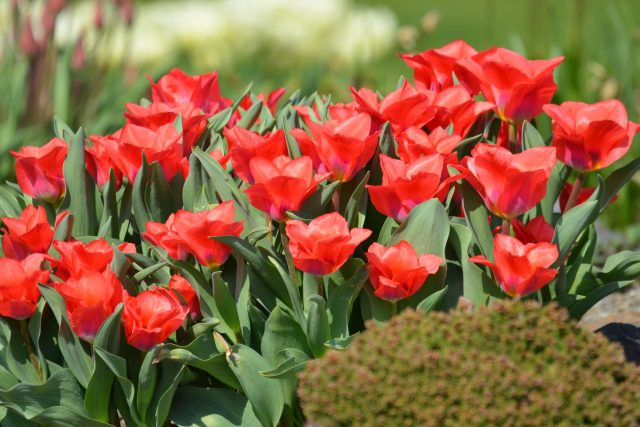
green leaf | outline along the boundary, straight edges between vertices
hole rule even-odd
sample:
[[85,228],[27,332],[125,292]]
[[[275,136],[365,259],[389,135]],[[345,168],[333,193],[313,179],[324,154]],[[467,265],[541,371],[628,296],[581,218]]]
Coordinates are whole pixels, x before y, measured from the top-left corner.
[[326,347],[337,350],[345,350],[350,347],[353,342],[354,338],[358,336],[359,333],[343,338],[335,338],[328,340],[325,344]]
[[151,221],[164,223],[170,215],[178,210],[178,206],[172,189],[165,177],[159,162],[154,162],[149,165],[149,179],[146,187],[144,190],[144,202]]
[[488,220],[489,214],[482,199],[469,183],[463,181],[460,185],[463,201],[463,207],[467,223],[472,232],[474,239],[478,244],[483,255],[489,260],[493,262],[493,238]]
[[436,199],[430,199],[420,204],[413,209],[392,236],[389,245],[394,245],[403,240],[411,244],[418,254],[431,254],[439,256],[444,259],[446,243],[450,232],[449,219],[443,205]]
[[241,118],[235,126],[241,127],[246,129],[250,129],[259,117],[263,107],[263,101],[257,101],[243,114]]
[[90,419],[82,406],[83,397],[81,389],[75,380],[73,374],[68,370],[64,369],[53,374],[45,383],[37,385],[25,383],[18,384],[8,390],[0,390],[0,405],[5,407],[19,414],[26,419],[41,424],[54,426],[93,427],[104,427],[110,425]]
[[[393,309],[392,304],[375,296],[371,287],[372,286],[364,286],[362,293],[362,297],[360,300],[361,305],[360,309],[362,314],[363,320],[374,320],[376,323],[381,324],[387,321],[392,317]],[[340,340],[338,337],[333,340]]]
[[51,286],[38,285],[40,291],[52,310],[59,325],[58,344],[61,352],[69,368],[81,385],[86,388],[90,380],[92,365],[91,358],[84,349],[80,340],[72,330],[67,316],[64,301],[60,295]]
[[31,362],[24,346],[17,321],[10,319],[0,318],[0,349],[3,349],[0,353],[0,366],[6,367],[10,372],[14,376],[22,382],[39,383],[41,382]]
[[220,271],[212,273],[213,289],[213,295],[219,316],[229,327],[236,335],[240,330],[240,323],[235,301],[229,290],[227,285],[223,280]]
[[64,122],[64,120],[57,116],[54,116],[53,121],[53,125],[55,136],[69,143],[74,136],[74,133],[70,127]]
[[270,314],[265,324],[264,334],[261,341],[261,353],[269,363],[275,366],[282,362],[280,351],[286,348],[293,348],[301,351],[311,356],[311,351],[308,346],[308,341],[303,328],[282,306],[277,306]]
[[233,373],[228,366],[224,353],[220,353],[217,349],[211,334],[204,334],[199,336],[187,346],[181,346],[174,344],[162,344],[156,356],[156,361],[169,360],[176,362],[183,363],[203,371],[232,388],[239,389],[240,384]]
[[173,423],[180,427],[260,427],[261,423],[256,416],[250,403],[244,396],[227,389],[198,388],[190,386],[178,387],[171,407],[169,418]]
[[368,268],[359,260],[361,265],[346,283],[342,284],[332,291],[328,299],[329,323],[330,321],[331,338],[345,337],[349,336],[349,321],[354,303],[368,277]]
[[425,299],[417,306],[417,310],[421,311],[425,313],[428,313],[436,308],[443,299],[443,298],[446,293],[448,288],[445,286],[444,288],[435,292],[430,295]]
[[626,165],[612,172],[604,181],[604,192],[601,198],[598,199],[600,204],[600,211],[604,210],[611,202],[620,189],[629,181],[630,181],[638,170],[640,170],[640,158],[639,158],[632,161]]
[[309,216],[314,217],[324,212],[331,201],[334,194],[338,189],[340,185],[340,181],[335,181],[324,185],[322,185],[307,198],[303,203],[300,209],[301,215],[304,218]]
[[554,265],[555,268],[560,265],[571,250],[576,240],[579,236],[590,224],[594,222],[599,213],[599,200],[602,200],[604,188],[600,179],[599,184],[594,192],[588,200],[581,204],[574,207],[562,215],[556,225],[553,239],[553,243],[558,244],[559,255],[558,259]]
[[166,361],[160,364],[160,378],[157,383],[154,393],[153,399],[151,403],[146,417],[147,425],[158,427],[162,427],[165,423],[170,411],[170,407],[178,387],[187,369],[184,364],[175,363]]
[[292,308],[297,321],[303,328],[306,323],[298,289],[298,288],[289,275],[275,258],[269,257],[271,263],[279,273],[282,281],[285,285],[291,304],[290,307]]
[[96,188],[95,184],[85,168],[84,133],[81,127],[74,135],[69,144],[69,150],[63,168],[67,189],[64,204],[68,202],[70,212],[74,217],[74,227],[75,235],[79,236],[96,235],[98,228],[98,220],[96,210],[96,198],[95,194]]
[[141,168],[138,171],[133,184],[132,195],[132,210],[139,232],[141,233],[145,231],[147,222],[152,221],[145,202],[145,194],[150,178],[149,166],[145,156],[143,155]]
[[311,295],[309,299],[309,305],[306,328],[306,333],[309,346],[315,358],[316,357],[320,357],[325,353],[326,349],[323,344],[331,338],[331,334],[328,316],[327,313],[325,300],[319,295]]
[[145,355],[141,365],[138,377],[138,384],[136,396],[136,402],[137,412],[140,416],[141,423],[146,424],[146,414],[154,394],[157,381],[157,367],[154,360],[159,348],[155,347],[145,354]]
[[526,121],[523,124],[522,132],[523,138],[523,145],[525,149],[529,149],[538,147],[542,147],[546,146],[546,145],[544,140],[536,128],[530,122]]
[[605,297],[615,292],[635,283],[634,281],[618,281],[612,282],[599,287],[595,290],[591,292],[583,298],[579,300],[569,308],[569,315],[573,318],[578,320],[592,307]]
[[365,190],[367,184],[371,173],[368,170],[365,175],[351,195],[347,203],[344,216],[348,223],[350,228],[354,228],[356,227],[361,228],[364,224],[366,213],[368,198],[368,194]]
[[306,353],[296,349],[284,349],[279,352],[279,357],[287,358],[275,368],[273,370],[260,372],[260,374],[268,378],[286,378],[304,369],[310,359]]
[[554,224],[554,217],[553,212],[554,206],[570,174],[571,170],[559,162],[558,162],[551,172],[547,185],[546,195],[539,205],[540,207],[540,212],[538,213],[536,208],[536,212],[533,216],[543,215],[546,221],[551,224]]
[[610,256],[607,258],[599,276],[603,281],[607,282],[635,280],[640,276],[640,252],[630,251],[623,251]]
[[265,377],[259,374],[262,371],[270,371],[272,368],[268,362],[259,354],[249,347],[239,344],[235,344],[227,355],[227,362],[241,384],[244,392],[251,403],[257,417],[265,427],[275,427],[279,422],[284,406],[284,400],[282,387],[279,380]]

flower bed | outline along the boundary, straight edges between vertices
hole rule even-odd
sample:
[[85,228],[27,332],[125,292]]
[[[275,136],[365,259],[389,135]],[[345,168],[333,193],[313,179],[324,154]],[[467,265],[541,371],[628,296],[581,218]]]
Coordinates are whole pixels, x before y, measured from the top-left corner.
[[[640,167],[638,158],[602,177],[599,171],[623,158],[639,126],[629,120],[621,102],[550,104],[556,88],[552,74],[563,58],[533,62],[500,47],[479,53],[461,40],[440,48],[402,57],[413,70],[415,83],[401,81],[397,90],[382,97],[368,88],[352,88],[353,103],[332,103],[328,97],[293,95],[283,102],[283,89],[265,95],[246,92],[234,101],[221,96],[216,72],[192,77],[177,69],[151,84],[151,99],[126,106],[124,126],[112,135],[87,135],[55,120],[55,138],[41,148],[27,147],[15,153],[17,183],[0,186],[5,277],[0,281],[0,402],[2,423],[31,422],[49,425],[97,426],[122,422],[132,426],[226,422],[247,425],[302,425],[304,418],[296,399],[297,372],[329,348],[345,349],[367,320],[383,323],[403,309],[448,310],[459,303],[478,308],[499,299],[517,298],[559,303],[576,319],[606,295],[631,284],[637,278],[640,255],[629,251],[611,255],[603,266],[592,265],[597,237],[593,223]],[[551,119],[553,134],[545,140],[534,125],[544,111]]]

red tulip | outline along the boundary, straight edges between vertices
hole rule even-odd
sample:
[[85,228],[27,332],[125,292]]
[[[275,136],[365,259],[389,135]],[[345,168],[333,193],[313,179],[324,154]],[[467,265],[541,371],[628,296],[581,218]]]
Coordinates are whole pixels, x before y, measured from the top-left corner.
[[178,234],[175,227],[175,214],[170,214],[170,215],[165,223],[147,222],[146,227],[146,231],[142,233],[142,237],[156,246],[158,246],[165,250],[170,257],[177,260],[185,260],[188,256],[190,252],[187,244]]
[[190,318],[194,321],[202,317],[199,300],[195,291],[191,284],[183,277],[179,275],[173,275],[169,281],[168,288],[180,294],[188,306]]
[[147,106],[141,106],[136,104],[128,103],[125,107],[130,111],[123,113],[129,123],[149,129],[155,129],[169,122],[174,124],[179,116],[181,119],[181,124],[183,132],[183,155],[187,156],[206,128],[207,120],[209,116],[191,104],[186,104],[175,107],[170,107],[162,103],[153,103]]
[[330,119],[321,124],[314,121],[308,116],[304,116],[306,125],[311,130],[311,137],[301,129],[294,129],[290,132],[297,140],[303,154],[312,158],[317,171],[321,173],[330,173],[332,180],[346,182],[352,179],[356,173],[362,169],[374,155],[378,140],[378,133],[370,134],[371,124],[371,117],[367,114],[361,113],[343,120]]
[[3,222],[5,226],[2,242],[2,246],[5,256],[15,259],[21,260],[34,253],[47,253],[51,244],[54,232],[48,221],[46,212],[43,206],[36,207],[32,205],[28,205],[18,218],[12,218],[6,217],[0,218]]
[[541,216],[539,216],[529,221],[528,225],[524,225],[522,222],[515,218],[511,220],[515,236],[519,241],[526,244],[528,243],[551,242],[555,232],[554,228]]
[[352,255],[356,247],[371,235],[371,230],[359,228],[349,229],[347,221],[337,212],[333,212],[318,217],[311,221],[308,225],[301,221],[295,220],[288,221],[286,227],[286,233],[289,240],[289,247],[296,268],[304,272],[317,275],[323,275],[330,274],[338,270]]
[[247,183],[252,184],[255,182],[249,166],[250,160],[255,157],[259,157],[271,161],[277,157],[288,153],[284,131],[281,130],[263,135],[250,131],[240,127],[234,127],[229,129],[224,129],[224,136],[227,138],[232,167],[237,176]]
[[530,120],[542,112],[543,105],[550,102],[557,88],[553,78],[553,70],[563,61],[564,57],[558,57],[548,60],[528,60],[517,53],[503,48],[494,48],[481,52],[471,57],[458,60],[455,68],[455,72],[460,81],[468,87],[471,92],[481,91],[485,98],[496,106],[496,112],[503,121],[518,123],[524,120]]
[[556,160],[554,147],[539,147],[530,149],[518,154],[513,154],[507,149],[489,144],[478,144],[472,151],[472,157],[467,157],[462,161],[466,168],[466,179],[476,190],[483,199],[486,205],[494,214],[503,218],[510,219],[519,215],[530,209],[543,199],[546,193],[547,182]]
[[479,116],[493,109],[495,105],[488,102],[477,101],[472,98],[468,91],[461,86],[453,86],[432,94],[431,108],[435,110],[435,116],[425,126],[432,131],[438,127],[447,128],[452,125],[454,135],[458,135],[461,137],[467,136],[469,131]]
[[120,187],[123,173],[113,161],[109,155],[109,151],[105,149],[103,141],[108,140],[107,144],[117,145],[120,137],[121,130],[117,130],[114,134],[105,136],[91,135],[90,138],[93,142],[92,147],[85,147],[85,162],[87,170],[93,178],[97,185],[101,188],[110,181],[110,174],[113,169],[116,180],[116,187]]
[[147,352],[155,345],[163,342],[183,324],[188,313],[188,308],[182,305],[176,294],[167,288],[157,287],[152,287],[134,297],[129,296],[125,291],[123,295],[124,307],[122,318],[126,339],[130,345],[142,351]]
[[407,242],[403,240],[388,248],[378,243],[373,243],[365,254],[371,267],[369,277],[376,296],[389,301],[396,301],[413,295],[421,288],[430,274],[436,274],[443,259],[438,256],[429,254],[418,255],[412,246]]
[[23,192],[31,197],[51,203],[56,203],[65,195],[66,187],[63,171],[63,164],[67,154],[68,146],[64,141],[58,138],[54,138],[41,147],[24,146],[19,152],[11,151],[11,153],[16,159],[15,171],[18,184]]
[[31,317],[35,311],[36,305],[40,296],[40,292],[37,286],[38,283],[45,284],[49,278],[49,271],[40,269],[44,258],[41,254],[35,254],[29,256],[23,260],[19,261],[9,258],[0,258],[0,269],[2,272],[0,279],[0,315],[20,320]]
[[451,154],[460,142],[462,137],[456,135],[449,135],[444,129],[439,127],[434,129],[429,135],[421,129],[416,127],[410,127],[398,135],[398,156],[406,162],[415,161],[421,157],[439,153],[440,154]]
[[431,106],[430,94],[418,90],[405,81],[401,88],[389,94],[380,101],[377,94],[369,89],[363,88],[358,91],[351,87],[351,91],[355,101],[360,111],[370,114],[380,124],[389,121],[393,127],[395,131],[401,131],[411,126],[422,127],[435,117],[435,111]]
[[581,172],[588,172],[605,168],[621,158],[629,150],[635,134],[640,130],[640,125],[628,120],[626,110],[623,104],[617,100],[609,100],[591,104],[587,104],[579,102],[566,102],[560,105],[544,105],[544,111],[552,118],[553,136],[553,145],[557,150],[558,159],[569,166]]
[[250,160],[250,169],[256,183],[245,190],[252,205],[266,213],[274,220],[281,221],[285,219],[286,212],[290,210],[299,210],[304,200],[314,192],[320,182],[326,179],[328,174],[319,174],[314,176],[311,157],[303,156],[295,159],[291,159],[285,156],[280,156],[271,161],[257,157]]
[[57,267],[56,274],[60,279],[65,280],[69,277],[73,277],[77,278],[86,275],[89,271],[104,272],[108,268],[114,254],[112,247],[105,239],[100,238],[86,244],[79,241],[54,241],[53,246],[60,255],[58,263],[54,261]]
[[[573,189],[573,185],[567,182],[563,187],[558,200],[561,212],[565,212],[567,203],[569,199],[571,193]],[[581,204],[587,201],[595,191],[597,189],[594,187],[586,187],[581,189],[576,202],[576,206]],[[614,202],[619,198],[616,194],[611,200],[610,204]]]
[[427,50],[418,54],[412,55],[408,54],[400,55],[409,67],[413,69],[414,78],[416,86],[423,89],[432,90],[439,90],[450,87],[454,85],[453,74],[453,69],[455,62],[459,59],[471,57],[477,53],[475,49],[462,40],[457,40],[440,48]]
[[64,282],[56,284],[55,288],[61,294],[65,301],[66,309],[73,331],[81,338],[92,343],[99,329],[107,318],[114,312],[116,307],[122,300],[124,291],[122,285],[110,270],[99,271],[88,270],[81,275],[70,278]]
[[184,210],[177,211],[174,218],[173,227],[178,237],[183,241],[187,251],[194,255],[200,264],[210,268],[216,269],[225,262],[230,254],[231,250],[228,246],[220,242],[210,239],[211,236],[222,236],[226,235],[239,236],[243,229],[242,221],[234,221],[235,209],[232,201],[228,201],[218,205],[212,209],[195,213]]
[[404,220],[412,209],[419,204],[432,198],[437,198],[442,201],[448,192],[450,183],[459,178],[458,176],[442,179],[444,163],[442,154],[434,154],[427,156],[423,156],[408,164],[401,160],[397,160],[384,155],[380,155],[380,164],[383,172],[382,185],[376,186],[366,185],[372,204],[380,213],[400,221]]
[[488,266],[493,272],[496,280],[505,293],[513,297],[525,296],[540,289],[556,277],[557,269],[548,268],[556,261],[559,255],[556,245],[545,242],[524,244],[514,237],[498,233],[494,238],[494,252],[495,264],[480,255],[468,259],[472,262]]
[[151,82],[152,99],[154,103],[156,102],[163,103],[171,107],[178,107],[189,103],[210,115],[214,114],[231,105],[231,100],[221,97],[217,72],[210,73],[194,76],[190,76],[177,68],[175,68],[166,75],[161,78],[157,83]]

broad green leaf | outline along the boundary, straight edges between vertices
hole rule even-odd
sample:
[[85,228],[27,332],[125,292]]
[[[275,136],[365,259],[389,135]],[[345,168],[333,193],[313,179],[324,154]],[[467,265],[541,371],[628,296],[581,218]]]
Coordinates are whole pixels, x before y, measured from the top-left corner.
[[22,382],[27,382],[36,384],[41,382],[33,365],[32,365],[27,352],[22,341],[18,321],[11,319],[0,318],[0,356],[0,364],[4,367],[14,376]]
[[610,256],[607,258],[599,276],[603,280],[607,282],[635,280],[640,276],[640,252],[634,251],[623,251]]
[[286,359],[273,369],[269,371],[263,371],[259,373],[268,378],[286,378],[293,374],[302,371],[310,359],[307,354],[297,349],[283,349],[278,354],[279,358],[284,358]]
[[431,254],[439,256],[444,259],[444,253],[450,229],[448,216],[442,204],[436,199],[430,199],[420,204],[413,209],[392,236],[388,246],[394,245],[403,240],[411,244],[418,254]]
[[250,129],[259,117],[263,107],[262,101],[258,101],[253,104],[242,116],[236,125],[236,126],[241,127],[246,129]]
[[176,202],[172,189],[165,177],[159,162],[154,162],[149,165],[149,179],[146,187],[144,190],[144,202],[151,221],[164,223],[172,213],[176,212],[179,207]]
[[600,203],[600,211],[604,210],[611,202],[620,189],[629,181],[630,181],[638,170],[640,170],[640,158],[639,158],[632,161],[626,165],[612,172],[604,181],[604,192],[601,198],[598,199]]
[[311,295],[309,303],[309,308],[307,317],[306,332],[308,343],[314,357],[320,357],[325,353],[326,349],[323,344],[331,338],[330,326],[326,308],[326,301],[319,295]]
[[240,322],[235,301],[227,285],[221,277],[221,272],[217,271],[212,274],[213,290],[213,296],[218,313],[222,321],[224,321],[235,334],[240,333]]
[[91,177],[86,170],[85,165],[84,138],[84,132],[81,127],[74,135],[70,142],[67,157],[64,163],[64,174],[67,187],[64,204],[68,203],[70,212],[74,217],[74,234],[78,236],[96,235],[98,228],[98,220],[96,210],[96,186]]
[[150,180],[150,175],[149,166],[146,159],[143,155],[141,168],[138,171],[133,186],[131,198],[133,215],[139,231],[141,233],[145,231],[147,222],[151,222],[151,217],[145,202],[145,193]]
[[522,126],[522,131],[523,145],[525,149],[535,148],[538,147],[542,147],[546,145],[544,140],[536,128],[529,121],[525,121]]
[[446,285],[444,288],[433,293],[425,299],[417,306],[417,310],[421,311],[425,313],[428,313],[436,308],[442,300],[447,291]]
[[245,396],[227,389],[205,388],[198,388],[190,386],[178,387],[172,403],[169,418],[173,423],[180,427],[260,427],[261,423],[256,416],[251,405]]
[[327,305],[328,309],[331,334],[331,338],[341,338],[349,336],[349,321],[354,303],[358,296],[368,277],[369,272],[367,266],[360,261],[361,265],[346,283],[340,285],[332,291],[329,296]]
[[569,307],[569,313],[571,317],[578,320],[592,307],[605,297],[615,292],[631,285],[636,282],[632,281],[618,281],[612,282],[599,287],[595,290],[591,292],[583,298],[576,301],[576,303]]
[[183,376],[186,372],[186,368],[184,364],[176,363],[169,361],[162,362],[159,367],[160,373],[160,377],[155,388],[153,399],[151,403],[146,417],[147,425],[158,427],[164,426],[170,411],[172,401]]
[[298,288],[289,275],[275,258],[269,257],[269,260],[274,267],[279,273],[281,278],[281,282],[285,284],[289,299],[291,303],[290,307],[292,308],[297,321],[303,328],[306,323],[302,305]]
[[488,220],[489,214],[482,199],[468,182],[463,181],[460,185],[463,201],[463,207],[467,223],[472,232],[474,238],[481,250],[482,254],[491,261],[493,261],[493,238]]
[[153,362],[160,347],[155,347],[148,351],[144,356],[140,369],[138,377],[138,385],[136,391],[136,403],[137,411],[140,417],[140,421],[144,424],[146,424],[146,414],[154,394],[157,382],[158,376],[156,363]]
[[265,427],[275,427],[279,421],[285,404],[282,387],[280,380],[268,378],[260,375],[260,371],[269,371],[273,368],[262,356],[249,347],[239,344],[235,344],[227,355],[227,363],[238,379],[244,392],[251,404],[257,417]]
[[368,198],[368,194],[365,190],[367,184],[371,173],[368,170],[365,175],[353,192],[352,192],[346,205],[344,216],[348,223],[350,228],[360,227],[361,228],[364,224],[366,213]]

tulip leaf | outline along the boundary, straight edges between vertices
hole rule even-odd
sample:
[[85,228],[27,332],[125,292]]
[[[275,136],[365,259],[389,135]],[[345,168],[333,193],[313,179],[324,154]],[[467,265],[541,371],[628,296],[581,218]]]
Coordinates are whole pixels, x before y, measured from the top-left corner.
[[[360,301],[361,303],[360,309],[362,314],[363,320],[374,320],[376,323],[381,324],[389,320],[392,316],[393,312],[393,308],[391,303],[375,296],[371,287],[372,286],[364,286],[362,294],[363,296]],[[335,338],[331,340],[340,340],[340,338]]]
[[177,389],[186,371],[185,365],[166,361],[160,364],[160,377],[157,384],[151,404],[146,417],[147,425],[158,427],[164,426],[170,411],[171,404]]
[[346,283],[340,285],[330,293],[328,300],[328,309],[331,334],[331,338],[341,338],[349,336],[349,321],[354,303],[368,277],[368,269],[366,265],[361,265]]
[[40,299],[37,304],[34,313],[28,323],[28,330],[36,351],[39,362],[45,378],[48,377],[47,361],[41,345],[40,344],[42,333],[43,312],[47,306],[45,299]]
[[525,121],[522,126],[522,130],[523,146],[525,149],[529,149],[538,147],[542,147],[546,146],[545,142],[543,138],[533,124],[527,121]]
[[70,127],[66,124],[64,120],[57,116],[54,116],[53,121],[53,125],[54,133],[58,138],[68,142],[74,137],[74,133]]
[[[213,180],[209,176],[203,169],[198,157],[192,154],[189,159],[189,172],[182,191],[183,205],[186,210],[197,212],[204,209],[211,201],[207,196],[207,185],[213,184]],[[210,194],[214,194],[213,190]]]
[[265,324],[264,333],[261,342],[261,353],[269,363],[275,366],[282,361],[279,354],[280,350],[287,348],[293,348],[301,351],[308,355],[312,354],[308,344],[308,340],[305,334],[306,325],[302,326],[296,321],[289,311],[279,304],[270,314]]
[[387,246],[393,234],[399,226],[397,222],[392,217],[387,217],[384,222],[379,232],[377,242],[385,246]]
[[141,233],[146,230],[146,223],[152,221],[145,202],[145,192],[150,180],[150,173],[148,164],[145,156],[143,154],[142,161],[142,165],[138,171],[133,184],[132,197],[132,207],[133,213],[139,232]]
[[74,217],[74,235],[81,236],[92,235],[96,235],[98,228],[98,221],[96,208],[95,183],[85,168],[84,132],[81,127],[74,135],[69,144],[68,154],[63,167],[67,189],[63,206],[68,204],[70,212]]
[[344,216],[348,223],[350,228],[363,227],[365,219],[368,199],[368,194],[365,190],[365,188],[370,176],[370,172],[368,170],[365,175],[353,192],[352,192],[347,203]]
[[309,347],[315,357],[320,357],[325,353],[326,349],[323,344],[331,338],[329,321],[327,313],[325,300],[319,295],[311,295],[309,299],[309,308],[307,317],[306,332]]
[[149,165],[149,180],[144,191],[144,202],[151,221],[164,223],[172,213],[176,212],[178,208],[172,189],[165,177],[159,162],[154,162]]
[[238,379],[244,392],[251,404],[257,417],[264,427],[275,427],[279,422],[284,406],[284,400],[282,386],[280,380],[265,377],[259,374],[262,371],[269,371],[273,369],[268,362],[259,354],[251,348],[241,344],[235,344],[227,355],[227,361],[231,369]]
[[156,363],[153,362],[160,347],[154,347],[144,355],[144,358],[140,367],[136,397],[136,405],[138,414],[140,414],[140,420],[143,424],[147,424],[146,419],[147,410],[151,402],[151,400],[155,391],[158,376]]
[[435,292],[430,295],[420,303],[417,305],[416,309],[425,313],[428,313],[435,309],[443,299],[448,289],[446,285],[444,288]]
[[[103,360],[98,357],[93,358],[94,365],[91,378],[87,386],[84,401],[85,407],[90,416],[94,419],[105,422],[109,422],[109,411],[111,392],[114,376]],[[124,304],[119,304],[113,314],[107,318],[99,330],[94,340],[94,346],[98,346],[114,352],[118,352],[121,334],[121,322],[120,318]]]
[[17,321],[8,319],[0,318],[0,349],[3,349],[0,353],[0,366],[7,368],[11,374],[22,382],[37,383],[41,382],[34,367],[31,363],[28,355],[24,346]]
[[340,185],[340,181],[336,181],[323,185],[322,185],[311,194],[303,203],[300,209],[301,214],[303,218],[313,218],[323,213],[332,200],[334,194],[338,189]]
[[246,129],[250,129],[257,120],[258,119],[263,108],[263,101],[257,101],[243,114],[241,118],[236,125],[237,127],[241,127]]
[[489,214],[482,199],[468,182],[463,181],[460,185],[463,201],[463,208],[466,220],[475,240],[478,244],[483,256],[493,262],[493,238],[488,220]]
[[58,341],[58,345],[67,365],[78,381],[85,389],[87,387],[91,377],[92,364],[91,359],[84,349],[80,340],[72,330],[67,315],[64,300],[52,287],[43,285],[37,285],[52,310],[59,326]]
[[208,121],[208,126],[213,132],[218,133],[222,131],[232,117],[239,105],[245,97],[249,92],[253,84],[249,84],[236,99],[233,104],[229,107],[217,113],[212,117]]
[[553,212],[554,206],[571,172],[569,168],[558,162],[552,169],[547,184],[547,188],[545,196],[538,206],[533,208],[534,212],[533,214],[529,213],[529,218],[532,218],[536,216],[543,215],[546,221],[551,224],[554,224]]
[[392,236],[389,245],[394,245],[403,240],[407,241],[415,250],[418,255],[427,253],[439,256],[444,259],[445,255],[444,253],[450,230],[449,219],[443,205],[436,199],[430,199],[420,204],[413,209]]
[[360,334],[358,333],[344,338],[334,338],[326,342],[325,345],[328,348],[338,350],[345,350],[350,347],[354,339]]
[[70,370],[64,369],[52,375],[45,383],[36,385],[25,383],[18,384],[8,390],[0,389],[0,405],[13,411],[27,420],[44,425],[82,427],[106,427],[110,425],[91,419],[82,406],[82,391]]
[[190,386],[182,386],[177,389],[169,414],[170,421],[179,427],[235,427],[239,426],[254,427],[261,427],[261,423],[256,416],[252,407],[246,397],[231,390],[218,388],[198,388]]
[[282,349],[279,354],[287,358],[275,368],[269,371],[261,371],[260,374],[268,378],[284,378],[301,371],[305,368],[310,358],[306,353],[296,349]]
[[617,291],[625,288],[635,283],[634,279],[625,281],[617,281],[604,284],[588,294],[583,298],[577,300],[574,304],[569,307],[569,315],[574,319],[579,320],[591,308],[605,297]]
[[212,273],[213,291],[213,296],[218,313],[213,313],[219,315],[221,320],[225,322],[233,333],[237,335],[240,330],[240,322],[235,301],[227,285],[222,279],[220,271]]
[[18,217],[23,210],[23,209],[18,202],[17,198],[17,194],[8,187],[0,184],[0,211],[3,217]]
[[640,277],[640,252],[634,251],[623,251],[610,256],[606,260],[599,277],[608,282],[634,280]]
[[211,334],[202,334],[186,346],[181,346],[174,344],[162,344],[156,356],[156,361],[170,360],[178,363],[182,363],[199,369],[207,373],[218,380],[232,388],[236,389],[240,389],[240,384],[226,362],[225,354],[218,352]]
[[[294,126],[290,122],[295,119],[296,114],[294,110],[289,106],[285,106],[280,112],[277,116],[276,121],[277,127],[284,130],[286,142],[288,150],[289,155],[291,158],[295,158],[300,157],[301,153],[298,145],[296,139],[289,133]],[[284,119],[287,114],[291,120]]]
[[116,178],[113,169],[110,172],[109,181],[104,186],[102,191],[103,203],[103,209],[100,224],[100,230],[107,226],[110,231],[110,236],[114,238],[118,238],[119,234],[118,211]]
[[612,172],[604,181],[605,185],[602,197],[598,199],[600,204],[600,211],[604,210],[611,202],[620,189],[629,181],[630,181],[637,171],[640,170],[640,158],[639,158],[632,161],[626,165]]
[[599,184],[593,194],[583,203],[574,207],[562,215],[556,225],[553,239],[553,243],[558,246],[559,255],[554,267],[557,267],[562,264],[572,248],[576,240],[579,236],[590,224],[594,222],[599,213],[599,201],[602,200],[604,190],[601,178]]
[[269,260],[278,272],[280,274],[281,280],[285,285],[291,304],[290,307],[292,308],[297,321],[303,328],[306,323],[298,289],[298,288],[289,275],[281,265],[279,261],[269,256]]

